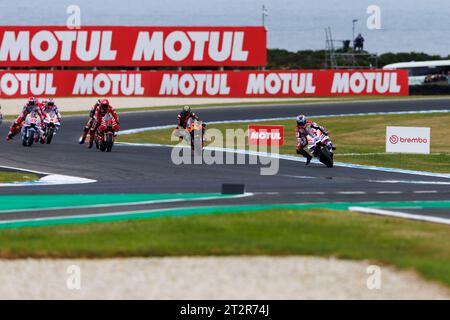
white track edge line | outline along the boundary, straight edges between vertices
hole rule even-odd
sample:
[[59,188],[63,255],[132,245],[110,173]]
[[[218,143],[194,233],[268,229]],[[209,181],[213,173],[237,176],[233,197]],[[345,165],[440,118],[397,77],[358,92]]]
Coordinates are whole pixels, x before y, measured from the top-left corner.
[[373,208],[359,207],[355,206],[353,207],[348,207],[349,211],[356,212],[373,214],[387,216],[402,218],[406,219],[423,221],[450,225],[450,219],[421,215],[417,214],[413,214],[402,212],[386,210],[377,209]]

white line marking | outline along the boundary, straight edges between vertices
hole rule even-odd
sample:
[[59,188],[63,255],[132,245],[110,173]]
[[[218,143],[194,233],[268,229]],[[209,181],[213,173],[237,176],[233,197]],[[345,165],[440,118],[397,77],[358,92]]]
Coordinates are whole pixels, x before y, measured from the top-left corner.
[[[391,152],[393,153],[380,152],[376,152],[374,153],[337,153],[334,155],[343,156],[358,156],[377,155],[399,155],[404,153],[399,153]],[[427,155],[440,155],[438,156],[445,155],[449,155],[446,153],[431,153]]]
[[304,176],[288,175],[282,175],[280,174],[279,176],[292,178],[301,179],[315,179],[318,177],[308,176]]
[[446,224],[450,225],[450,219],[421,215],[417,214],[413,214],[402,212],[393,211],[377,209],[373,208],[362,207],[358,207],[349,207],[349,211],[357,212],[389,216],[408,219],[415,220],[431,222],[435,223]]
[[439,192],[436,190],[420,190],[418,191],[413,191],[413,193],[420,194],[431,194]]
[[355,195],[358,194],[366,194],[366,192],[362,191],[339,191],[341,192],[335,192],[338,194]]
[[[163,209],[154,209],[146,210],[130,211],[126,211],[110,213],[98,213],[90,214],[76,215],[62,216],[52,217],[32,218],[5,220],[0,221],[0,225],[5,224],[17,222],[31,222],[44,221],[65,220],[77,218],[85,218],[96,217],[113,216],[127,214],[152,213],[152,212],[169,211],[175,209],[173,208],[165,208]],[[175,208],[180,210],[189,208],[193,207],[184,207],[182,208]]]
[[70,209],[102,208],[115,207],[141,205],[155,204],[166,203],[170,203],[186,201],[202,201],[209,200],[239,198],[253,196],[253,193],[245,193],[243,194],[234,195],[226,196],[217,196],[194,198],[184,198],[170,199],[154,200],[129,202],[121,203],[101,204],[87,205],[64,207],[53,207],[21,209],[1,210],[0,208],[0,214],[5,213],[21,212],[44,211],[50,211]]
[[324,192],[297,192],[294,194],[303,195],[323,195],[326,193]]
[[440,181],[423,181],[405,180],[368,180],[368,182],[383,183],[398,184],[396,183],[405,184],[424,184],[443,185],[450,185],[450,182]]
[[404,192],[400,191],[379,191],[375,193],[379,194],[401,194]]
[[334,165],[336,166],[352,168],[357,169],[372,170],[376,171],[389,172],[405,174],[425,176],[441,178],[450,179],[450,174],[438,173],[424,171],[410,170],[394,168],[380,167],[367,165],[363,165],[351,164],[347,163],[335,162]]

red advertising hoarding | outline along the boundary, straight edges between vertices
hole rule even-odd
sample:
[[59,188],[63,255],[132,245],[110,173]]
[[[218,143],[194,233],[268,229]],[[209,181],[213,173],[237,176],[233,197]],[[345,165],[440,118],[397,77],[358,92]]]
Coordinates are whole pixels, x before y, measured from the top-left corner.
[[57,71],[5,70],[0,72],[0,98],[26,97],[31,95],[38,96],[74,97],[91,96],[132,96],[155,97],[300,97],[378,95],[404,96],[408,95],[408,71],[400,70],[299,70],[242,71],[229,71],[225,72],[213,71],[188,71],[182,72],[166,71]]
[[176,27],[144,26],[140,27],[118,26],[88,26],[77,29],[70,29],[60,26],[1,26],[0,31],[0,67],[6,67],[69,66],[73,67],[90,66],[245,66],[266,66],[266,31],[264,27]]

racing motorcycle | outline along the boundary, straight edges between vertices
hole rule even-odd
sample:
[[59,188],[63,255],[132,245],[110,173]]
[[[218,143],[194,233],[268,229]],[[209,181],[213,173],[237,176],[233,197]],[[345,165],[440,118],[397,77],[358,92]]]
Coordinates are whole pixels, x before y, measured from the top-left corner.
[[205,139],[204,134],[204,129],[206,125],[200,121],[196,120],[192,120],[194,121],[188,121],[187,126],[187,131],[189,132],[190,136],[190,140],[191,150],[192,150],[198,153],[202,153],[204,146]]
[[201,154],[205,145],[205,135],[204,135],[206,124],[199,120],[195,120],[189,119],[186,125],[186,129],[178,128],[174,129],[172,134],[179,137],[179,138],[184,140],[191,146],[191,150]]
[[44,121],[44,132],[43,136],[40,141],[41,143],[45,143],[50,144],[54,136],[59,129],[60,127],[60,122],[57,116],[56,112],[52,111],[48,113],[47,113],[46,117]]
[[320,162],[330,168],[333,167],[334,162],[333,159],[333,146],[329,137],[329,136],[325,135],[322,131],[317,129],[313,129],[316,136],[307,135],[308,144],[308,148],[310,153],[313,157],[318,158]]
[[100,149],[103,153],[104,151],[111,152],[119,126],[111,113],[107,113],[102,119],[101,123],[98,128],[94,139],[97,149]]
[[37,113],[38,112],[30,112],[26,117],[22,125],[21,131],[22,139],[22,145],[25,146],[31,147],[33,143],[38,141],[42,137],[41,124],[41,119]]

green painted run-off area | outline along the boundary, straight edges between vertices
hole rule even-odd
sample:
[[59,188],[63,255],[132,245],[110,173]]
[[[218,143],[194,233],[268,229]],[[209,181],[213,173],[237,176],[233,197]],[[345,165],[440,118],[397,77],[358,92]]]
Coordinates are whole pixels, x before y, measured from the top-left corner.
[[[249,205],[190,207],[167,209],[162,209],[122,212],[76,216],[52,217],[0,222],[0,228],[6,229],[12,228],[74,224],[80,224],[94,222],[106,222],[154,218],[178,216],[185,216],[209,214],[219,214],[260,211],[274,209],[296,209],[300,210],[311,209],[322,209],[345,210],[352,206],[384,208],[426,208],[443,209],[450,208],[450,201],[404,201],[399,202],[337,202],[289,204]],[[156,203],[174,200],[185,201],[200,199],[214,199],[228,196],[219,194],[107,194],[105,195],[52,195],[0,196],[0,213],[8,211],[35,210],[59,207],[63,208],[88,207],[111,205],[120,205],[144,203]]]

